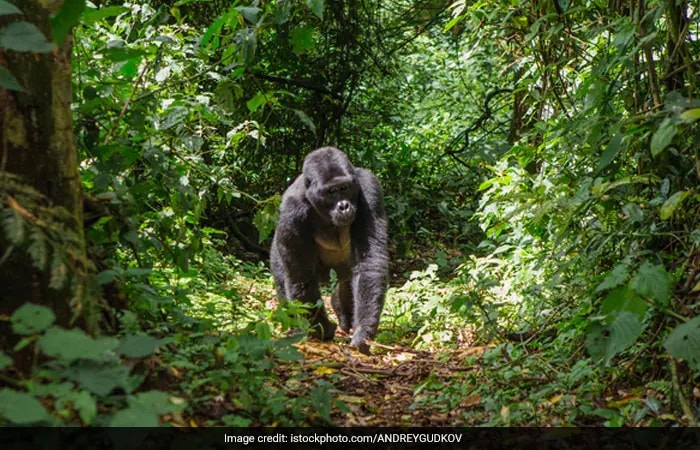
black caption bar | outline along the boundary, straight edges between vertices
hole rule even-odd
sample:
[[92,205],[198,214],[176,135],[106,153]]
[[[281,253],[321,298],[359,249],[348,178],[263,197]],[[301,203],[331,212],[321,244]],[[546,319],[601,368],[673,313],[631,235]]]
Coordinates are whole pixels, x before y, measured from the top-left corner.
[[42,449],[47,450],[85,450],[89,449],[112,450],[149,450],[172,449],[176,450],[203,449],[320,449],[324,448],[381,449],[543,449],[613,449],[617,450],[636,449],[700,449],[700,428],[571,428],[199,428],[0,428],[0,450]]

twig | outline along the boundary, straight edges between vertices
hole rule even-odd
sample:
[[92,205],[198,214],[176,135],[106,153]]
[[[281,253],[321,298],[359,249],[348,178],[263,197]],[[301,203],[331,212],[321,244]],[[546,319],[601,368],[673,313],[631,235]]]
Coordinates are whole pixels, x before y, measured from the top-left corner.
[[697,421],[689,404],[682,392],[678,375],[678,371],[677,366],[675,359],[670,358],[671,365],[672,383],[675,391],[676,391],[678,399],[681,405],[681,408],[687,417],[690,426],[697,426]]
[[137,90],[138,89],[149,66],[145,65],[139,74],[132,90],[127,100],[124,104],[117,119],[113,123],[106,136],[105,135],[104,143],[109,143],[111,139],[113,133],[121,122],[129,107],[133,100]]
[[393,351],[399,351],[409,353],[420,354],[425,352],[422,351],[404,347],[401,347],[397,345],[391,346],[384,345],[368,339],[366,342],[371,346],[373,346]]

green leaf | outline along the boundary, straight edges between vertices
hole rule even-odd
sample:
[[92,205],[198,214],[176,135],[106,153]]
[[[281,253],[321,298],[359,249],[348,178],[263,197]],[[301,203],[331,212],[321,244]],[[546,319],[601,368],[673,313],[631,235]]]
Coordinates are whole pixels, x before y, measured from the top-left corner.
[[681,119],[691,122],[700,119],[700,108],[692,108],[694,109],[689,109],[683,112],[680,116]]
[[98,361],[102,361],[104,353],[116,348],[118,344],[117,340],[113,338],[101,338],[97,340],[87,336],[81,329],[72,329],[68,330],[57,327],[53,327],[46,332],[39,341],[43,352],[48,356],[54,357],[69,362],[80,359]]
[[82,23],[86,25],[91,25],[99,21],[109,17],[113,17],[130,11],[130,9],[123,6],[110,6],[103,8],[99,9],[95,9],[91,8],[86,9],[81,18]]
[[73,368],[69,374],[69,378],[77,383],[83,388],[101,397],[106,396],[117,388],[121,388],[127,392],[131,391],[129,380],[129,369],[125,366],[106,366],[108,367],[95,366],[93,362],[89,364],[82,364],[77,367]]
[[0,391],[0,415],[15,424],[24,425],[45,421],[49,419],[49,415],[44,407],[33,395],[5,388]]
[[598,173],[600,171],[609,165],[619,153],[623,147],[621,144],[624,133],[616,133],[608,144],[605,150],[601,156],[598,166],[596,170]]
[[[456,25],[460,22],[464,21],[465,17],[464,15],[458,15],[454,17],[444,26],[446,27],[442,30],[446,32],[450,30]],[[517,18],[513,20],[515,23]]]
[[294,111],[297,116],[301,121],[312,133],[316,134],[316,127],[313,121],[304,111],[298,110],[294,110]]
[[626,286],[614,290],[603,300],[601,307],[601,313],[610,319],[614,319],[620,312],[629,312],[635,314],[641,322],[649,307],[647,303],[634,291]]
[[267,99],[266,95],[262,93],[257,93],[254,97],[247,101],[246,105],[250,112],[254,112],[255,111],[266,103]]
[[667,306],[670,300],[671,288],[672,279],[662,264],[655,265],[645,262],[640,267],[637,273],[630,282],[630,287],[641,296],[652,299],[662,306]]
[[161,344],[161,340],[142,334],[137,334],[135,335],[128,335],[122,338],[117,351],[124,356],[131,358],[142,358],[152,354]]
[[20,10],[15,6],[4,0],[0,0],[0,15],[18,14],[22,14],[22,11]]
[[292,44],[294,54],[302,54],[309,50],[313,48],[315,44],[314,36],[315,28],[307,25],[306,27],[295,28],[290,34],[290,40]]
[[141,49],[132,48],[124,47],[113,47],[106,49],[102,52],[105,58],[110,61],[117,62],[134,60],[138,61],[146,53]]
[[[220,17],[211,24],[207,29],[203,35],[201,39],[201,46],[204,47],[211,41],[214,36],[220,33],[225,23],[225,17]],[[215,40],[212,45],[211,50],[215,50],[219,47],[217,39]]]
[[652,155],[656,156],[664,150],[671,142],[677,131],[677,126],[673,123],[671,118],[665,118],[660,125],[652,137],[650,147]]
[[12,365],[14,360],[4,353],[5,352],[0,351],[0,370],[1,370]]
[[318,17],[322,20],[323,18],[323,13],[325,1],[323,0],[305,0],[305,3],[309,8],[312,12],[312,13]]
[[113,415],[109,426],[116,427],[157,427],[159,424],[159,419],[157,414],[150,410],[145,410],[139,407],[130,407],[120,411]]
[[86,0],[65,0],[57,14],[51,18],[52,41],[58,46],[62,45],[71,28],[78,22],[86,6]]
[[45,53],[50,52],[54,49],[54,45],[46,39],[46,38],[36,26],[28,22],[13,22],[0,29],[0,47],[10,50],[21,52]]
[[108,269],[99,273],[95,276],[95,280],[99,285],[103,285],[108,284],[112,282],[117,279],[118,273],[115,269]]
[[310,392],[311,404],[314,409],[320,416],[323,420],[327,422],[331,422],[330,414],[331,410],[332,402],[332,397],[327,388],[319,387]]
[[161,122],[161,129],[166,130],[170,128],[183,122],[187,118],[189,113],[189,109],[183,106],[172,106],[167,110],[167,114]]
[[604,325],[598,323],[594,323],[589,327],[586,339],[587,348],[592,357],[605,365],[609,364],[610,360],[618,353],[624,350],[633,344],[642,331],[643,327],[636,314],[626,311],[621,311],[610,324]]
[[274,349],[274,356],[283,361],[287,361],[292,362],[301,360],[303,358],[303,354],[293,346],[286,345],[281,347],[275,346]]
[[261,10],[260,8],[256,7],[236,7],[235,10],[241,13],[246,21],[252,24],[258,24],[258,16]]
[[151,411],[157,414],[164,414],[178,411],[183,409],[185,405],[177,405],[173,403],[171,395],[166,392],[153,390],[153,391],[142,392],[129,399],[129,406],[140,408],[147,411]]
[[678,191],[668,198],[661,207],[659,215],[661,220],[666,220],[670,219],[673,215],[678,206],[680,206],[684,199],[689,195],[689,191]]
[[55,315],[52,310],[44,306],[38,305],[31,303],[25,303],[13,313],[11,320],[13,333],[22,335],[30,335],[42,332],[54,323],[55,319]]
[[279,217],[279,206],[281,201],[281,197],[278,193],[266,200],[264,206],[261,210],[257,211],[253,219],[253,222],[258,231],[259,237],[259,243],[264,242],[274,230]]
[[17,80],[14,76],[6,67],[0,66],[0,88],[8,90],[16,91],[21,92],[26,92],[24,88]]
[[630,272],[629,264],[625,261],[623,261],[615,266],[606,276],[602,282],[595,288],[595,291],[598,292],[609,289],[619,286],[625,282],[629,276]]
[[664,346],[673,357],[687,361],[689,366],[696,371],[700,370],[700,315],[676,327],[667,337]]
[[644,212],[637,204],[630,202],[623,206],[622,211],[632,222],[642,222],[644,219]]
[[73,404],[81,419],[84,425],[92,425],[97,415],[97,403],[94,397],[87,391],[72,392],[68,398]]

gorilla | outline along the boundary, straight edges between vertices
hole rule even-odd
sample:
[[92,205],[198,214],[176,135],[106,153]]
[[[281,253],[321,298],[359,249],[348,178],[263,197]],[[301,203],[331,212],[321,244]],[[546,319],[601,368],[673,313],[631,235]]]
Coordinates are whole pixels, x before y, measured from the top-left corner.
[[319,282],[328,280],[331,268],[337,274],[337,286],[332,296],[332,305],[342,330],[348,333],[353,329],[351,345],[367,355],[370,347],[364,340],[375,336],[384,302],[388,279],[387,224],[382,189],[376,177],[368,170],[355,167],[344,152],[334,147],[323,147],[309,153],[304,160],[302,172],[283,194],[279,220],[274,235],[270,253],[270,265],[280,299],[287,300],[293,299],[312,304],[310,320],[313,336],[325,340],[333,339],[336,326],[328,317],[320,298]]

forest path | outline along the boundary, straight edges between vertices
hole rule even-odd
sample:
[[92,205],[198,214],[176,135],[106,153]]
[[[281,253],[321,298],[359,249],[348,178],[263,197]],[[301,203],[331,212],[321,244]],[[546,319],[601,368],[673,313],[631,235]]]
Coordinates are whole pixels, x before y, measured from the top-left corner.
[[[295,373],[296,378],[305,378],[310,385],[322,379],[328,381],[338,389],[337,397],[347,408],[334,407],[330,415],[334,426],[459,426],[470,425],[464,418],[468,409],[480,407],[480,396],[473,393],[481,382],[481,372],[479,364],[468,365],[462,362],[471,357],[478,357],[484,351],[485,347],[468,347],[453,351],[442,349],[438,352],[424,351],[396,346],[392,347],[374,343],[371,347],[372,355],[364,355],[349,347],[342,337],[327,343],[310,340],[299,344],[298,348],[305,356],[300,365],[288,365],[280,368],[282,379],[287,378],[292,374],[283,372],[299,370],[304,374]],[[447,404],[459,398],[460,404]]]

